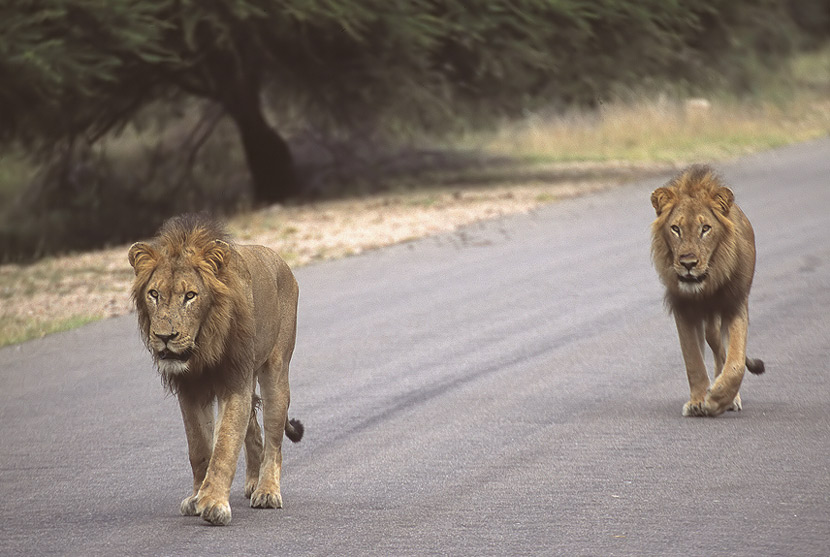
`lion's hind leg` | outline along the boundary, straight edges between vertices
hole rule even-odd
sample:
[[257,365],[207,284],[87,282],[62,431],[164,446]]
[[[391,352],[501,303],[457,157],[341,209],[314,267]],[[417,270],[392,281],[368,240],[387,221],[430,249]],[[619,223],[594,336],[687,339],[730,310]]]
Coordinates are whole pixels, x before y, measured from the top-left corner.
[[721,317],[718,315],[712,317],[706,321],[705,330],[705,336],[707,344],[709,345],[714,355],[715,366],[714,371],[714,376],[717,377],[722,372],[726,357],[726,351],[724,347],[724,340],[721,327]]
[[250,506],[256,508],[282,508],[283,504],[280,487],[282,456],[282,442],[286,424],[289,403],[288,362],[279,357],[277,350],[259,372],[259,380],[263,406],[263,419],[265,443],[263,457],[257,484],[251,495]]
[[259,397],[254,394],[252,396],[252,409],[245,440],[246,474],[246,478],[244,490],[244,494],[246,498],[250,498],[257,485],[259,478],[264,449],[262,432],[257,419],[256,413],[261,404]]

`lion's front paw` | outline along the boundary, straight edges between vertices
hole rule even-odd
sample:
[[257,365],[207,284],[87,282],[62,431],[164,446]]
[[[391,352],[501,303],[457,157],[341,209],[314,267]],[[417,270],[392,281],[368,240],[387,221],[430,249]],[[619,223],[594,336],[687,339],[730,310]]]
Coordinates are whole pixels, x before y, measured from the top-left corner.
[[734,403],[734,399],[728,402],[718,401],[717,402],[716,397],[712,396],[711,388],[707,393],[703,404],[703,408],[706,416],[717,416],[721,414],[731,407]]
[[682,411],[682,416],[687,417],[704,417],[708,415],[705,408],[703,401],[693,402],[694,401],[689,401],[684,404]]
[[199,513],[196,508],[197,507],[198,499],[196,495],[192,495],[182,500],[180,507],[180,513],[185,516],[197,516]]
[[727,411],[742,411],[742,403],[740,395],[738,393],[734,399],[731,405],[727,407]]
[[261,489],[257,489],[252,493],[250,505],[254,508],[282,508],[283,505],[281,495],[279,491],[271,492]]
[[196,507],[202,518],[213,525],[228,525],[232,520],[231,509],[228,501],[222,501],[208,497],[200,497]]

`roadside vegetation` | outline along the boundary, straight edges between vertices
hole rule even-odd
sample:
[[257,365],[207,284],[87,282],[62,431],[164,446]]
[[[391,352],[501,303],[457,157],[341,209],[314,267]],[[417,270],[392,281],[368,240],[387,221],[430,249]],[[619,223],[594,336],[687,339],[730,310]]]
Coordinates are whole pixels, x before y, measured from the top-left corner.
[[726,159],[761,150],[822,137],[830,133],[830,45],[822,49],[794,56],[775,73],[765,72],[752,94],[736,95],[723,90],[710,92],[706,96],[692,97],[642,91],[638,93],[626,92],[590,111],[574,109],[558,113],[541,112],[522,119],[507,121],[491,132],[469,134],[456,144],[532,162],[595,161],[636,161],[675,162]]
[[[396,4],[396,9],[431,8],[402,24],[404,13],[383,12],[386,20],[355,2],[286,3],[294,8],[276,15],[267,0],[243,0],[199,6],[182,23],[170,10],[175,1],[113,0],[106,9],[92,0],[51,0],[48,18],[7,5],[0,10],[0,78],[8,85],[0,93],[0,119],[7,123],[0,134],[0,346],[130,311],[127,289],[132,276],[124,254],[130,242],[150,235],[165,218],[182,211],[209,210],[224,217],[239,240],[273,246],[294,266],[355,253],[455,228],[481,219],[534,209],[540,205],[703,160],[713,162],[830,134],[830,10],[823,1],[747,0],[725,3],[712,0],[692,6],[658,2],[645,11],[635,1],[581,2],[496,2],[492,12],[469,13],[455,3]],[[259,92],[261,115],[241,114],[234,103],[244,96],[221,88],[209,76],[216,64]],[[301,33],[289,65],[267,31],[277,24]],[[81,21],[61,44],[40,42],[41,33],[58,36],[67,29],[62,16],[71,13]],[[86,48],[102,21],[113,27],[96,53]],[[209,46],[211,28],[226,41],[206,58],[192,58]],[[266,49],[262,59],[233,70],[253,45]],[[168,80],[178,71],[205,63],[199,76]],[[250,152],[253,135],[270,145],[271,154]],[[136,74],[158,86],[150,89],[132,79]],[[349,52],[353,63],[344,67],[342,53]],[[280,153],[282,143],[290,148],[288,161]],[[239,8],[218,17],[223,5]]]

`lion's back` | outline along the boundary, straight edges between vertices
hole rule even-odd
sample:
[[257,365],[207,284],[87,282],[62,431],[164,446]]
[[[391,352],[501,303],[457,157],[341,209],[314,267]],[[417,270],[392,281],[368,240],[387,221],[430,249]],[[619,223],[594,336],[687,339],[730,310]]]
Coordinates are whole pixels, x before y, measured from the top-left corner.
[[265,281],[260,286],[270,289],[290,289],[297,284],[292,272],[286,262],[272,249],[261,245],[240,245],[235,247],[245,262],[251,277],[252,282]]
[[276,252],[267,247],[259,245],[238,245],[236,249],[245,265],[250,282],[252,310],[256,324],[258,351],[262,354],[269,352],[275,343],[293,345],[293,340],[299,292],[296,280],[289,266]]

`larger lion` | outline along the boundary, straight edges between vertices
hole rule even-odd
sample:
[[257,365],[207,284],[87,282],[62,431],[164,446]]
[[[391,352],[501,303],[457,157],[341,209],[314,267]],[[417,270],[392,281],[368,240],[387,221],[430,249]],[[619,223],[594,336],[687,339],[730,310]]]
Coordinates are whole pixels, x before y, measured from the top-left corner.
[[[295,344],[298,287],[290,268],[275,252],[263,246],[233,245],[218,224],[202,215],[186,215],[168,220],[150,243],[135,243],[129,250],[129,261],[136,273],[131,293],[137,310],[140,333],[157,366],[166,387],[178,397],[185,428],[193,477],[193,492],[181,502],[180,510],[183,515],[199,515],[212,524],[225,525],[231,522],[229,494],[240,451],[244,441],[247,462],[245,494],[253,508],[278,508],[282,506],[280,487],[282,433],[295,442],[302,438],[302,424],[287,418],[289,403],[289,364]],[[260,384],[265,442],[256,417],[256,382]]]
[[[683,406],[683,416],[716,416],[727,410],[741,410],[740,387],[746,366],[754,374],[764,373],[764,363],[760,360],[747,358],[748,299],[755,268],[755,245],[753,229],[748,219],[734,201],[733,192],[725,186],[709,166],[696,165],[687,169],[664,186],[655,190],[650,197],[658,218],[653,222],[651,252],[655,267],[666,289],[666,302],[675,319],[690,388],[690,400]],[[715,380],[711,387],[704,360],[704,338],[714,352]]]

